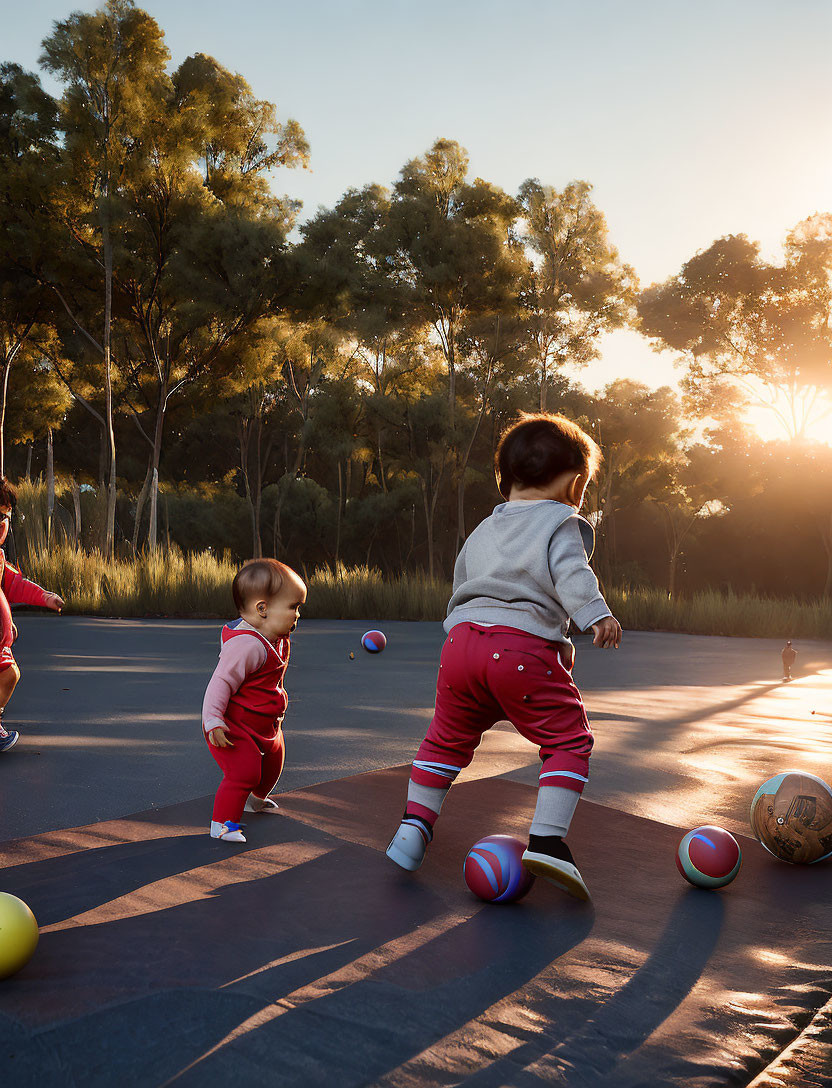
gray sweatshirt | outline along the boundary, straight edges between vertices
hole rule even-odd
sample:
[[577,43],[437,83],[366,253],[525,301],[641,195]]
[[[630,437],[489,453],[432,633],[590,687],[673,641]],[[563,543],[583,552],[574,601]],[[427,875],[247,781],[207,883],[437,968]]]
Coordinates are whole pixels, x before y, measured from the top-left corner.
[[610,613],[588,561],[594,548],[594,529],[573,507],[551,500],[518,500],[500,504],[467,538],[455,564],[453,590],[443,628],[448,633],[455,624],[467,622],[509,626],[551,640],[570,643],[567,633],[570,618],[582,631]]

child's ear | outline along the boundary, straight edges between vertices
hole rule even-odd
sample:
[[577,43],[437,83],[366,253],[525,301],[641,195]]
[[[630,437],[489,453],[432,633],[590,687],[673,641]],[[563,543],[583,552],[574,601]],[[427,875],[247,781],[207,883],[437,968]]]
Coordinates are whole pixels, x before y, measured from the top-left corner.
[[586,486],[588,482],[588,476],[584,473],[577,473],[572,480],[568,492],[571,505],[580,506]]

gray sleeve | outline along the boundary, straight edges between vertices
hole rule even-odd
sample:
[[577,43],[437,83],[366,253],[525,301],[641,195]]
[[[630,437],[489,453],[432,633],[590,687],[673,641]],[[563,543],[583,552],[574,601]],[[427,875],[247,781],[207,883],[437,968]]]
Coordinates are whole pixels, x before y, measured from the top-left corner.
[[571,619],[581,631],[586,630],[603,617],[612,614],[600,591],[597,579],[589,565],[578,518],[570,517],[555,532],[550,542],[548,561],[556,596]]
[[454,569],[452,594],[456,592],[459,588],[467,579],[467,573],[465,559],[467,540],[465,541],[457,557]]

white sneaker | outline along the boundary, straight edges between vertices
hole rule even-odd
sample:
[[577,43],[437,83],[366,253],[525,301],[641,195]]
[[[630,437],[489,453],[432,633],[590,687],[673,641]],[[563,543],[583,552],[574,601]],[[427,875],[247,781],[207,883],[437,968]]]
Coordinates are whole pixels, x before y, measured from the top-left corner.
[[427,829],[415,823],[403,821],[386,851],[386,855],[399,866],[409,871],[414,871],[421,867],[429,840],[429,833]]
[[215,821],[211,821],[210,834],[212,838],[219,839],[228,842],[240,842],[244,843],[247,841],[241,830],[243,825],[228,821],[222,823]]
[[244,812],[280,812],[280,805],[271,797],[255,797],[253,793],[250,793],[243,809]]

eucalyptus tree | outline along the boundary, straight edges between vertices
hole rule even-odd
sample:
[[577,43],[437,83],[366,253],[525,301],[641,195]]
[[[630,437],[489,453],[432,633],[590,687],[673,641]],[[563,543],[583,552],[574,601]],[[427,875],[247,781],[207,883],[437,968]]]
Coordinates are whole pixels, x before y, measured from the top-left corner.
[[[110,5],[107,11],[115,20],[116,41],[129,37],[129,27],[137,21],[156,67],[142,85],[130,89],[145,96],[143,111],[121,111],[132,127],[121,132],[122,140],[141,149],[123,160],[105,226],[113,253],[105,278],[115,296],[123,410],[131,414],[148,447],[147,471],[137,504],[133,541],[136,545],[146,496],[150,497],[148,543],[155,547],[157,491],[166,415],[172,399],[216,370],[232,368],[243,343],[267,313],[273,289],[272,281],[296,209],[291,201],[272,195],[265,174],[276,166],[305,163],[308,148],[297,123],[278,124],[274,105],[256,99],[246,81],[203,54],[189,58],[169,77],[163,66],[167,57],[157,25],[127,4]],[[85,24],[66,31],[83,42],[90,28]],[[112,388],[108,389],[107,418],[112,424]],[[133,53],[140,51],[142,41],[127,42]],[[93,28],[106,39],[108,26]]]
[[456,387],[460,327],[465,320],[477,314],[498,311],[505,299],[515,290],[518,273],[517,249],[512,246],[512,226],[519,211],[514,200],[499,188],[479,179],[468,183],[468,154],[456,141],[438,140],[424,156],[407,161],[394,187],[388,219],[388,244],[402,283],[407,289],[407,303],[419,320],[434,330],[447,367],[449,420],[452,427],[455,421]]
[[539,371],[540,411],[546,411],[553,372],[565,363],[582,365],[598,357],[600,336],[624,325],[632,319],[636,293],[636,278],[633,269],[622,262],[610,239],[605,217],[591,199],[592,186],[583,181],[573,181],[560,191],[531,178],[522,184],[518,198],[524,225],[523,238],[531,258],[526,270],[522,293],[531,350]]
[[619,379],[610,383],[596,396],[576,397],[576,412],[600,446],[603,454],[600,470],[588,491],[587,508],[599,531],[599,563],[604,576],[608,578],[614,574],[617,560],[616,515],[624,509],[645,501],[665,485],[665,467],[680,457],[683,444],[688,434],[682,418],[678,395],[668,386],[653,390],[641,383],[626,379]]
[[517,299],[507,299],[501,311],[468,316],[460,331],[460,357],[457,432],[463,438],[459,451],[456,503],[457,546],[466,537],[465,494],[469,476],[473,474],[481,479],[493,480],[493,452],[489,447],[477,458],[475,452],[486,420],[507,387],[515,386],[527,378],[533,368],[534,360],[528,349],[528,328],[525,315]]
[[643,291],[638,305],[642,332],[660,347],[679,351],[686,365],[685,388],[692,413],[699,416],[731,414],[754,402],[770,409],[790,437],[801,438],[832,409],[832,216],[814,216],[798,225],[787,237],[784,262],[777,264],[762,259],[759,244],[742,235],[723,237],[685,263],[676,275]]
[[678,565],[684,546],[696,537],[708,518],[721,516],[726,509],[720,498],[720,488],[713,450],[700,443],[678,452],[676,456],[662,459],[654,479],[649,499],[661,513],[667,546],[667,595],[670,599],[676,594]]
[[116,447],[113,423],[113,374],[112,341],[115,231],[122,216],[120,193],[124,178],[142,169],[149,149],[144,137],[148,117],[158,115],[169,81],[165,71],[168,55],[158,23],[128,0],[110,0],[94,14],[76,12],[58,22],[43,43],[42,65],[64,86],[59,105],[59,125],[62,135],[62,193],[64,201],[60,214],[66,229],[66,240],[74,255],[101,274],[104,301],[95,316],[100,323],[100,338],[92,333],[91,317],[74,311],[56,283],[55,290],[72,321],[101,354],[104,381],[105,421],[108,445],[108,500],[104,547],[110,554],[114,540],[116,491]]
[[372,451],[376,478],[383,492],[389,490],[385,449],[391,424],[383,411],[373,411],[372,402],[382,403],[392,385],[423,365],[418,346],[424,335],[424,320],[412,304],[412,293],[395,258],[389,226],[390,191],[375,184],[359,190],[349,189],[332,209],[322,209],[300,229],[304,238],[293,254],[299,288],[294,310],[301,317],[315,317],[341,332],[352,348],[355,381],[365,395],[368,410],[364,415],[366,447]]
[[513,228],[519,211],[516,201],[497,187],[481,179],[468,182],[468,154],[456,141],[438,140],[424,156],[408,161],[395,184],[388,219],[388,246],[400,281],[407,293],[407,305],[420,323],[431,329],[441,350],[447,373],[447,420],[450,431],[450,473],[457,490],[456,538],[458,547],[465,535],[462,516],[464,480],[461,463],[465,434],[459,430],[457,415],[457,373],[462,362],[460,338],[466,323],[485,315],[509,311],[515,306],[523,265],[522,252]]
[[[58,156],[56,103],[42,88],[37,77],[13,63],[0,66],[0,474],[5,473],[7,414],[12,367],[21,367],[27,379],[35,378],[39,394],[43,397],[43,417],[51,427],[59,423],[64,402],[40,362],[46,347],[56,347],[56,337],[50,321],[51,301],[37,271],[52,242],[49,219],[44,210],[54,197]],[[32,424],[17,427],[12,439],[20,441],[31,431]],[[48,409],[52,401],[58,409],[58,415]],[[18,401],[27,397],[24,389]]]

